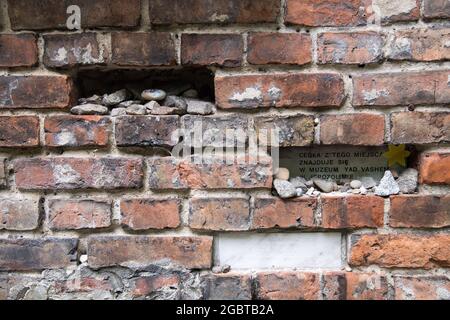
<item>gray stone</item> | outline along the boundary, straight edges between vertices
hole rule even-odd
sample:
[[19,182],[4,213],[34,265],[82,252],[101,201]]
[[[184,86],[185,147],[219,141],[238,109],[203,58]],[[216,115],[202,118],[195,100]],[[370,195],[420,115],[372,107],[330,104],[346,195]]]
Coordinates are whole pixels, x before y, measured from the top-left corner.
[[361,194],[366,195],[367,193],[367,189],[363,186],[361,186],[360,191]]
[[387,170],[384,175],[380,182],[380,183],[375,189],[375,194],[381,196],[388,196],[396,194],[398,194],[400,191],[399,187],[392,174],[391,171]]
[[334,181],[332,181],[321,179],[316,178],[312,180],[314,181],[313,182],[316,187],[323,192],[328,193],[329,193],[335,190],[335,185],[336,185]]
[[134,105],[130,105],[127,109],[126,107],[126,113],[130,115],[144,115],[147,113],[147,109],[144,105],[140,105],[132,104]]
[[354,194],[360,194],[361,193],[360,189],[353,189],[352,192]]
[[172,108],[179,114],[183,114],[187,112],[187,104],[184,98],[175,96],[167,96],[167,97],[164,101],[164,106]]
[[126,108],[132,105],[137,104],[141,104],[141,101],[139,100],[126,100],[128,101],[124,101],[118,104],[116,107],[122,108]]
[[362,184],[362,182],[358,180],[354,180],[350,182],[350,187],[354,189],[358,189],[361,188]]
[[275,189],[280,197],[283,198],[290,198],[295,197],[297,193],[296,190],[292,184],[288,181],[275,179],[274,181],[274,185]]
[[308,181],[302,177],[293,177],[295,178],[291,178],[290,181],[294,186],[296,188],[301,188],[305,190],[307,190],[306,182]]
[[305,182],[305,185],[310,188],[311,187],[315,186],[314,185],[314,184],[313,180],[309,180]]
[[165,99],[166,97],[166,92],[162,90],[158,89],[147,89],[149,90],[144,90],[141,94],[142,99],[146,100],[147,101],[161,101]]
[[72,108],[71,108],[70,112],[73,114],[80,115],[105,115],[109,113],[109,109],[106,107],[101,105],[93,104],[82,104],[84,105],[79,105]]
[[160,104],[156,101],[151,101],[147,103],[146,102],[145,106],[149,111],[153,110],[155,108],[160,107]]
[[312,186],[306,193],[306,195],[311,196],[312,196],[315,191],[315,190]]
[[370,177],[363,177],[361,178],[362,186],[363,186],[367,189],[369,189],[375,187],[377,184],[376,180],[374,178]]
[[209,102],[205,101],[198,100],[192,99],[185,99],[187,104],[187,111],[189,114],[204,115],[208,115],[214,113],[215,105]]
[[186,98],[196,98],[198,97],[198,93],[197,90],[193,89],[188,89],[190,90],[185,91],[182,96]]
[[348,183],[345,184],[339,188],[339,191],[342,192],[349,192],[347,191],[351,190],[350,184]]
[[114,106],[124,101],[129,97],[128,93],[126,89],[121,89],[123,90],[119,90],[111,94],[107,95],[104,96],[102,100],[102,104],[106,106]]
[[78,100],[79,104],[89,104],[87,103],[96,104],[101,104],[102,102],[102,96],[94,95],[93,96],[86,98],[81,98]]
[[113,110],[112,108],[110,115],[113,117],[122,116],[127,114],[126,109],[127,108],[114,108]]
[[400,192],[406,194],[410,193],[414,193],[416,191],[418,182],[418,173],[417,169],[409,168],[407,169],[401,173],[397,181],[398,187],[399,185]]
[[303,195],[304,194],[304,190],[301,188],[297,188],[296,191],[296,196],[299,197]]
[[151,110],[146,109],[153,115],[174,115],[179,114],[178,110],[176,110],[176,109],[164,106],[160,106],[159,104],[154,106],[153,107]]

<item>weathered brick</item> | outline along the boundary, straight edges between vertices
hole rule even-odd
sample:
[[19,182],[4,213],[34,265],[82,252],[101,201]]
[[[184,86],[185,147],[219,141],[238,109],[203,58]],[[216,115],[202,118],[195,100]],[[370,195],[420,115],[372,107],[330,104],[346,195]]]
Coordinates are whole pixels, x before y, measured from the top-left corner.
[[361,113],[359,114],[325,115],[320,117],[320,140],[322,144],[331,145],[335,144],[354,145],[365,145],[372,146],[381,145],[384,143],[385,133],[385,119],[384,115],[372,114],[365,114]]
[[119,147],[143,147],[152,146],[171,147],[176,145],[179,139],[177,131],[179,127],[179,116],[124,116],[116,118],[115,130],[116,142]]
[[357,75],[353,76],[354,93],[353,98],[353,106],[401,106],[429,104],[429,105],[450,103],[450,88],[447,84],[450,71],[427,71],[425,72],[380,73]]
[[323,275],[323,287],[322,291],[324,300],[384,300],[388,299],[388,286],[386,277],[382,275],[377,274],[349,272],[330,272]]
[[216,102],[220,108],[239,108],[276,107],[341,107],[345,97],[343,80],[339,74],[325,73],[316,74],[310,73],[294,73],[292,74],[248,75],[232,75],[216,76],[215,80]]
[[43,238],[39,239],[0,239],[0,270],[5,271],[27,271],[47,269],[53,269],[64,268],[72,265],[76,262],[78,240],[71,238]]
[[73,84],[70,77],[65,76],[0,76],[0,109],[15,108],[40,109],[45,108],[51,108],[60,109],[69,107],[73,101],[74,97]]
[[450,29],[434,29],[428,28],[426,29],[417,29],[397,31],[395,34],[393,39],[389,46],[389,59],[394,60],[423,61],[427,62],[429,61],[450,60],[450,47],[448,44],[450,41]]
[[181,63],[184,65],[207,65],[207,66],[211,65],[227,67],[238,67],[242,65],[243,47],[243,40],[241,35],[237,34],[182,34],[181,41]]
[[[33,30],[52,29],[67,29],[67,20],[70,16],[67,12],[67,8],[72,5],[76,5],[80,7],[81,11],[81,27],[86,28],[109,27],[134,27],[138,25],[140,20],[141,4],[141,0],[130,0],[126,2],[119,0],[98,0],[94,1],[88,0],[43,0],[39,1],[19,0],[8,0],[8,9],[12,30],[18,30],[29,29]],[[45,14],[36,14],[40,12],[45,12]]]
[[377,265],[388,268],[418,268],[429,269],[437,267],[450,267],[450,235],[427,235],[385,234],[383,235],[353,235],[351,238],[351,249],[349,259],[349,263],[354,266],[362,266]]
[[68,68],[79,66],[103,64],[108,63],[108,53],[106,48],[100,44],[95,33],[79,33],[75,34],[47,34],[43,36],[45,43],[45,49],[43,59],[44,64],[48,67],[55,68],[61,67]]
[[420,0],[373,0],[369,2],[369,6],[366,10],[369,24],[374,24],[378,26],[379,22],[384,25],[397,22],[417,21],[420,16],[420,8],[421,4]]
[[49,116],[45,118],[44,126],[45,136],[45,145],[49,147],[104,147],[109,145],[109,137],[111,130],[111,122],[108,117],[96,116],[82,116],[63,115],[59,116]]
[[274,116],[256,117],[254,118],[256,130],[260,145],[265,145],[272,146],[272,140],[278,135],[278,141],[275,146],[285,147],[298,146],[307,146],[312,144],[314,140],[314,117],[306,115],[298,115],[294,116]]
[[147,236],[91,236],[88,241],[88,262],[90,267],[97,268],[112,266],[124,266],[128,265],[139,266],[170,262],[183,267],[191,269],[211,268],[212,250],[212,237],[179,237],[163,236],[159,237],[155,236],[151,237]]
[[450,279],[445,276],[394,276],[395,300],[450,300]]
[[258,0],[260,1],[247,0],[171,0],[169,4],[166,0],[150,0],[150,20],[152,24],[207,24],[214,23],[223,24],[238,23],[242,24],[259,23],[275,23],[280,11],[280,2],[277,0]]
[[256,279],[257,287],[256,291],[257,299],[270,300],[318,300],[320,297],[320,275],[313,273],[291,272],[278,272],[276,273],[264,272],[257,274]]
[[367,7],[370,3],[366,0],[351,0],[343,2],[339,0],[287,0],[285,20],[287,24],[295,24],[309,26],[354,26],[366,24],[366,11]]
[[151,299],[162,300],[168,300],[178,298],[177,292],[181,286],[180,277],[178,274],[155,274],[157,275],[145,276],[141,276],[136,278],[132,280],[131,289],[131,293],[133,297],[138,298],[147,297],[151,297]]
[[446,0],[424,0],[424,9],[423,13],[424,17],[428,19],[439,18],[450,18],[450,3]]
[[378,32],[352,32],[350,33],[322,33],[318,35],[318,63],[321,64],[361,64],[360,65],[380,62],[383,58],[383,51],[384,39]]
[[250,64],[260,65],[271,64],[283,64],[302,65],[310,63],[312,60],[312,45],[310,35],[303,33],[277,33],[262,32],[258,33],[250,33],[248,37],[248,52],[247,59]]
[[38,62],[38,58],[37,39],[35,35],[30,33],[24,33],[20,34],[0,34],[0,67],[4,67],[8,68],[13,67],[28,67],[36,65]]
[[391,114],[391,142],[397,144],[405,144],[409,143],[414,144],[428,144],[450,142],[450,112],[399,112]]
[[36,116],[0,116],[0,147],[9,148],[34,147],[39,146],[39,118]]
[[209,274],[203,277],[204,286],[203,289],[203,297],[208,300],[252,300],[251,281],[251,275],[232,273],[230,274]]
[[450,226],[450,196],[426,195],[405,195],[403,196],[395,196],[391,197],[390,215],[389,225],[393,227],[416,228],[438,228]]
[[226,160],[220,157],[214,158],[206,157],[199,161],[195,158],[178,159],[171,157],[157,158],[149,160],[148,165],[149,169],[149,188],[154,189],[233,189],[271,188],[272,184],[272,167],[271,158],[267,157],[261,157],[258,159],[254,157],[238,157],[234,163],[227,164]]
[[35,229],[39,226],[40,214],[40,206],[39,199],[25,199],[5,198],[0,200],[0,230],[26,231]]
[[0,189],[1,189],[7,186],[7,182],[6,167],[6,159],[4,158],[0,158]]
[[450,153],[446,152],[434,152],[432,153],[426,153],[421,157],[420,164],[420,182],[426,184],[450,184]]
[[111,226],[111,217],[112,213],[111,208],[111,202],[107,200],[80,200],[58,199],[51,199],[48,203],[48,224],[51,230],[71,230],[90,229],[105,228]]
[[322,197],[322,227],[329,229],[362,228],[375,228],[383,226],[384,206],[384,199],[380,197],[364,195],[366,196],[328,196]]
[[17,188],[25,190],[92,189],[140,188],[142,186],[143,174],[142,159],[116,158],[110,157],[97,158],[49,157],[51,158],[41,158],[19,159],[14,161],[14,168]]
[[131,199],[121,200],[120,207],[122,219],[121,220],[122,225],[132,230],[164,229],[169,228],[176,228],[180,226],[180,208],[181,204],[179,199],[174,198],[168,199],[157,199],[153,198],[139,199]]
[[317,200],[313,198],[295,198],[287,200],[284,200],[277,197],[263,196],[257,196],[254,201],[254,209],[251,228],[254,229],[288,228],[305,228],[314,227],[314,211],[316,210]]
[[189,225],[191,229],[221,231],[241,231],[249,229],[250,219],[250,206],[249,199],[246,197],[239,198],[223,197],[218,198],[214,197],[203,198],[195,197],[190,200],[189,215]]
[[111,35],[112,51],[112,63],[116,65],[125,66],[170,66],[176,64],[176,54],[174,41],[170,33],[162,32],[118,32]]

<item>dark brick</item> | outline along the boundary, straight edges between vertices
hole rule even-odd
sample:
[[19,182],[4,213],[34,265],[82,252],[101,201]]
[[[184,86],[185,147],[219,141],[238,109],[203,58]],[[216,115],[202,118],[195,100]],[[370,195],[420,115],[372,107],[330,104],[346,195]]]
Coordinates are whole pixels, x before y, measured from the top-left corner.
[[13,67],[30,67],[36,65],[38,62],[38,56],[37,39],[35,35],[30,33],[23,33],[21,34],[0,34],[0,67],[4,67],[8,68]]
[[0,116],[0,147],[10,148],[31,147],[35,147],[39,145],[39,118],[36,116]]

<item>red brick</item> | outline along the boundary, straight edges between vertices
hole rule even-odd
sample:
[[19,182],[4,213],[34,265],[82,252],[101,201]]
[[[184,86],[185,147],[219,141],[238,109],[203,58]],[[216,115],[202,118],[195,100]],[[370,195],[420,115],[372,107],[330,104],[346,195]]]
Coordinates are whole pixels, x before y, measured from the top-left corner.
[[172,298],[177,297],[177,292],[181,286],[180,280],[180,276],[176,274],[156,274],[158,275],[145,276],[141,276],[132,280],[132,296],[137,298],[146,297],[151,297],[151,299],[160,300],[166,300]]
[[424,0],[424,5],[423,16],[428,19],[439,18],[445,19],[446,18],[450,18],[450,3],[446,0]]
[[30,33],[24,33],[22,34],[0,34],[0,67],[4,67],[8,68],[15,67],[30,67],[36,65],[38,62],[38,58],[37,39],[35,35]]
[[383,51],[384,39],[378,32],[353,32],[349,33],[322,33],[318,35],[318,64],[367,64],[380,62],[383,58]]
[[370,2],[367,0],[349,0],[344,2],[340,0],[287,0],[287,3],[285,19],[286,23],[309,26],[354,26],[366,24],[366,10]]
[[78,240],[71,238],[43,238],[39,239],[0,239],[0,271],[27,271],[49,269],[57,269],[72,266],[76,260]]
[[48,205],[48,223],[51,230],[71,230],[90,229],[105,228],[111,226],[111,217],[112,213],[111,208],[111,202],[106,200],[78,200],[50,199]]
[[96,116],[82,116],[63,115],[59,116],[50,116],[45,118],[44,126],[45,136],[45,145],[49,147],[104,147],[109,145],[109,137],[111,130],[111,122],[108,117]]
[[305,228],[314,227],[314,212],[316,209],[317,203],[316,199],[310,198],[295,198],[288,200],[284,200],[277,197],[259,196],[254,199],[254,210],[252,222],[252,229],[290,228]]
[[15,178],[17,187],[23,190],[47,190],[100,189],[139,188],[142,186],[143,173],[142,162],[140,159],[119,158],[108,157],[100,158],[81,158],[59,157],[51,157],[49,158],[42,158],[20,159],[14,161]]
[[450,300],[450,279],[445,276],[394,276],[395,300]]
[[190,269],[211,268],[212,250],[212,237],[198,237],[146,236],[91,236],[88,241],[88,262],[90,267],[97,268],[112,266],[125,266],[127,265],[140,266],[169,262]]
[[450,153],[442,152],[436,152],[432,153],[426,153],[421,157],[420,164],[420,182],[426,184],[445,184],[450,185]]
[[329,229],[362,228],[375,228],[383,226],[384,208],[384,199],[380,197],[364,195],[366,196],[328,196],[322,197],[322,227]]
[[[88,0],[42,0],[38,1],[20,0],[8,0],[8,10],[11,22],[11,29],[16,30],[29,29],[33,30],[52,29],[67,29],[66,23],[69,16],[66,9],[71,5],[78,5],[81,10],[81,26],[83,29],[87,28],[110,27],[134,27],[138,25],[140,20],[141,4],[141,0],[130,0],[126,2],[119,0],[98,0],[94,1]],[[45,14],[35,14],[40,12],[45,12]]]
[[323,296],[324,300],[388,300],[388,286],[386,277],[378,274],[349,272],[330,272],[324,274],[322,279],[323,283]]
[[261,0],[257,1],[249,0],[187,0],[171,0],[170,3],[164,0],[150,0],[150,22],[154,24],[207,24],[214,23],[223,24],[238,23],[242,24],[259,23],[276,23],[280,10],[280,0]]
[[254,120],[256,130],[260,145],[272,145],[272,141],[275,137],[275,131],[278,135],[278,142],[276,146],[286,147],[299,146],[308,146],[312,144],[314,140],[314,116],[303,115],[289,116],[278,116],[255,117]]
[[365,145],[370,146],[381,145],[384,143],[385,133],[385,119],[384,115],[372,114],[365,114],[361,113],[359,114],[325,115],[320,117],[320,140],[322,144],[331,145],[337,144],[354,145]]
[[415,228],[438,228],[450,226],[450,196],[426,195],[406,195],[404,196],[394,196],[391,198],[390,215],[390,226],[394,227]]
[[48,34],[43,36],[45,43],[45,49],[43,59],[44,64],[48,67],[53,68],[63,67],[68,68],[79,66],[103,64],[107,63],[108,55],[107,49],[100,44],[95,33],[81,33],[77,34]]
[[5,198],[0,200],[0,230],[4,230],[25,231],[37,229],[39,225],[40,217],[40,206],[39,199],[25,199]]
[[318,300],[320,297],[320,275],[312,273],[290,272],[283,272],[273,273],[265,272],[263,273],[258,273],[256,277],[257,289],[256,288],[257,299],[268,300]]
[[167,66],[176,65],[176,56],[175,45],[171,34],[163,32],[119,32],[115,33],[112,33],[111,39],[112,45],[112,63],[121,66]]
[[150,198],[146,199],[129,199],[121,200],[120,207],[122,219],[121,220],[122,225],[132,230],[164,229],[169,228],[176,228],[180,226],[180,212],[181,204],[179,199],[159,199]]
[[5,109],[9,108],[13,109],[18,108],[36,109],[49,108],[61,109],[69,107],[73,101],[74,97],[73,84],[70,77],[65,76],[0,76],[0,109]]
[[9,148],[34,147],[39,146],[39,118],[36,116],[0,116],[0,147]]
[[116,282],[116,278],[107,276],[101,273],[95,273],[89,270],[88,272],[84,267],[80,272],[73,273],[69,278],[50,282],[50,287],[48,291],[50,292],[50,300],[53,295],[56,299],[69,300],[81,300],[96,299],[111,300],[117,292],[118,286]]
[[450,103],[450,88],[447,84],[450,71],[426,71],[424,72],[381,73],[357,75],[353,76],[354,93],[353,98],[353,106],[397,106],[420,105],[427,104],[429,105]]
[[302,65],[310,63],[312,60],[312,47],[311,38],[308,34],[296,33],[276,33],[262,32],[260,33],[250,33],[248,37],[248,54],[247,59],[250,64],[260,65],[271,64],[283,64]]
[[292,73],[294,74],[246,75],[216,76],[215,80],[216,102],[220,108],[247,108],[270,107],[341,107],[345,97],[343,79],[337,74],[319,73],[321,74],[305,73]]
[[195,160],[190,158],[179,160],[172,157],[150,159],[148,163],[150,176],[149,181],[149,185],[150,189],[232,189],[271,188],[272,184],[272,173],[271,158],[265,157],[258,159],[254,157],[238,157],[234,164],[226,164],[226,160],[220,157],[214,158],[204,158],[202,163],[195,163]]
[[385,234],[383,235],[353,235],[351,238],[351,247],[349,259],[349,263],[354,266],[362,266],[377,265],[388,268],[418,268],[429,269],[439,267],[450,267],[450,235],[413,235],[401,234],[397,235],[391,234]]
[[417,29],[397,31],[392,41],[389,46],[389,59],[394,60],[422,61],[426,62],[431,61],[450,60],[450,48],[448,44],[450,41],[450,29],[434,29],[428,28],[430,29]]
[[179,139],[177,132],[179,125],[179,116],[123,116],[116,119],[115,127],[116,144],[120,147],[146,147],[150,146],[173,147],[178,143]]
[[208,66],[211,65],[227,67],[236,67],[241,66],[243,53],[243,40],[241,35],[237,34],[182,34],[181,41],[181,63],[184,65],[194,65],[199,66],[204,65]]
[[241,231],[249,229],[250,219],[250,204],[248,198],[234,198],[226,197],[214,198],[216,197],[201,198],[195,197],[190,200],[189,217],[189,225],[191,229],[219,231]]
[[428,144],[450,142],[450,112],[399,112],[391,114],[391,142],[397,144]]
[[209,274],[203,277],[204,284],[203,291],[203,298],[209,300],[252,300],[252,280],[250,275],[232,273],[230,274]]

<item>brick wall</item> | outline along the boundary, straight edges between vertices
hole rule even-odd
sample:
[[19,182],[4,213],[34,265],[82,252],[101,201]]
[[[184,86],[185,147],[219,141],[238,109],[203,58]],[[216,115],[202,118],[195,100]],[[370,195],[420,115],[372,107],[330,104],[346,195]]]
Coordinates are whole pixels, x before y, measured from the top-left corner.
[[[170,0],[72,0],[0,0],[0,299],[254,299],[450,299],[450,63],[450,3],[445,0]],[[272,194],[271,158],[260,158],[256,164],[225,164],[217,160],[206,166],[154,152],[176,145],[169,133],[182,125],[192,125],[192,116],[129,116],[73,115],[69,112],[78,97],[77,76],[81,69],[163,69],[203,66],[213,70],[217,115],[200,118],[219,131],[228,126],[240,126],[249,119],[256,128],[273,124],[297,134],[288,135],[282,146],[338,145],[371,146],[406,143],[418,149],[419,190],[414,194],[386,197],[340,194],[298,197],[286,201]],[[67,7],[72,4],[81,6],[81,31],[67,31]],[[233,261],[233,252],[241,254],[235,267],[229,273],[223,262]]]

